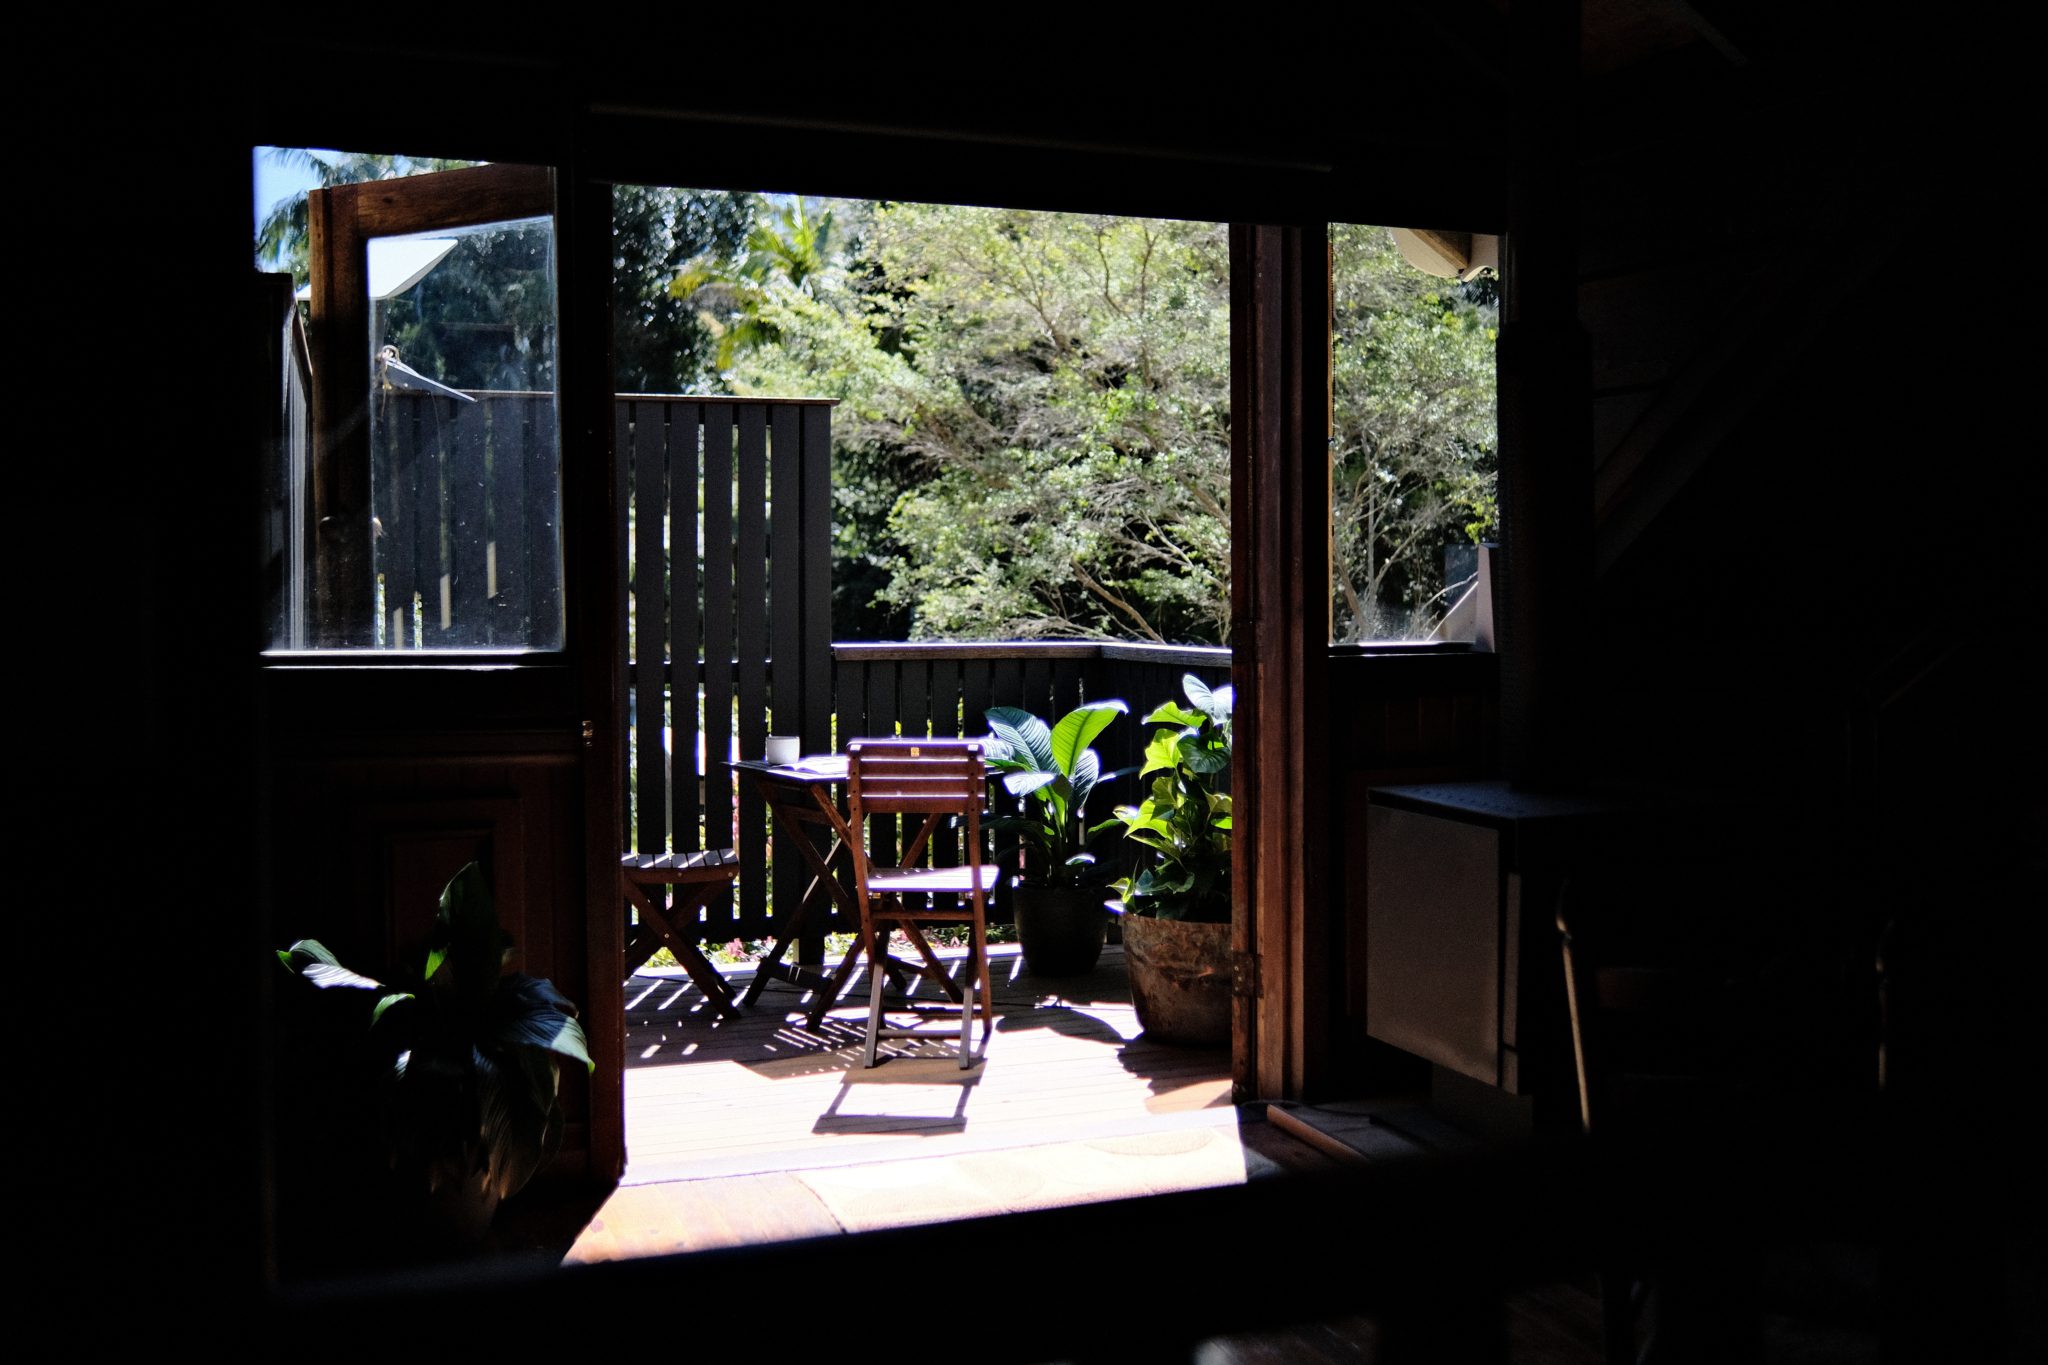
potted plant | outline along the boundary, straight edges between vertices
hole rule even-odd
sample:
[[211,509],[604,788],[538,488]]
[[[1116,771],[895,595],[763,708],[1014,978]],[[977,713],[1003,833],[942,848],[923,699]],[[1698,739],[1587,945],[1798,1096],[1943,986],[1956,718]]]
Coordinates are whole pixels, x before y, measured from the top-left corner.
[[1108,907],[1123,916],[1123,935],[1136,1012],[1147,1033],[1169,1041],[1207,1044],[1229,1040],[1231,987],[1230,955],[1232,814],[1227,788],[1231,761],[1232,688],[1212,689],[1190,674],[1182,682],[1189,706],[1165,702],[1145,719],[1158,726],[1146,750],[1140,780],[1152,777],[1149,794],[1139,805],[1115,808],[1128,838],[1146,848],[1134,873],[1114,884],[1121,896]]
[[[290,1079],[327,1092],[315,1106],[334,1123],[377,1148],[372,1159],[389,1170],[382,1189],[426,1250],[447,1250],[480,1241],[500,1201],[521,1189],[559,1149],[565,1120],[558,1096],[560,1058],[570,1058],[594,1070],[575,1008],[548,980],[504,970],[512,952],[479,866],[470,862],[442,891],[421,979],[405,987],[388,985],[345,968],[318,940],[303,939],[277,954],[286,968],[319,992],[327,1027],[319,1055],[294,1057],[306,1070]],[[349,1171],[335,1171],[332,1185],[347,1196],[370,1188],[348,1185]],[[331,1150],[338,1140],[330,1132],[328,1157],[348,1162],[355,1155]]]
[[1020,708],[996,707],[985,712],[992,736],[985,762],[1020,805],[1019,813],[990,820],[990,830],[1017,835],[1018,843],[998,854],[998,862],[1015,857],[1019,869],[1012,891],[1012,904],[1026,967],[1037,976],[1075,975],[1091,970],[1100,954],[1108,921],[1101,892],[1101,878],[1090,846],[1103,831],[1117,826],[1112,818],[1089,828],[1084,814],[1088,797],[1104,776],[1092,742],[1128,706],[1120,700],[1101,700],[1077,707],[1052,726]]

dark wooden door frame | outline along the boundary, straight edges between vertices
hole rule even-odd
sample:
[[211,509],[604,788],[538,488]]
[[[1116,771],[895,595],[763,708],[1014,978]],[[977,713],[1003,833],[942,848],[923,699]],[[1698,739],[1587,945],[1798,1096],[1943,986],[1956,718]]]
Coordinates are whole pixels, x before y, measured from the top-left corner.
[[1327,624],[1329,519],[1329,265],[1327,228],[1321,223],[1277,226],[1232,224],[1231,239],[1232,488],[1232,673],[1238,698],[1233,779],[1235,827],[1233,1087],[1238,1100],[1297,1098],[1324,1067],[1332,1032],[1330,873],[1336,814],[1330,781]]
[[612,186],[590,178],[574,165],[563,166],[556,244],[563,267],[558,355],[563,442],[564,560],[567,579],[568,647],[576,676],[583,760],[586,939],[588,992],[584,1021],[596,1067],[590,1084],[590,1174],[599,1181],[614,1182],[623,1174],[626,1157],[623,1096],[625,1050],[624,919],[619,861],[624,839],[627,548],[623,532],[624,454],[615,440],[612,337]]

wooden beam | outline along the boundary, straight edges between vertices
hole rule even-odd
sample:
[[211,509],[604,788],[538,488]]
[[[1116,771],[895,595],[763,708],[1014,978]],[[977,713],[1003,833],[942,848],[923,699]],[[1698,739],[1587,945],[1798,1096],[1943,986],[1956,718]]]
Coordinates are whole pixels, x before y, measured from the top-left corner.
[[1327,945],[1333,928],[1327,863],[1334,845],[1325,734],[1328,650],[1326,602],[1329,593],[1328,408],[1328,253],[1326,229],[1318,225],[1232,227],[1233,511],[1232,561],[1233,681],[1237,689],[1234,786],[1235,852],[1233,948],[1244,965],[1237,1004],[1233,1077],[1241,1098],[1294,1098],[1313,1086],[1329,1053],[1332,1012],[1340,979]]
[[363,183],[350,187],[358,221],[365,236],[401,235],[433,229],[462,227],[553,215],[555,206],[554,171],[548,166],[499,164]]
[[1578,319],[1577,218],[1578,5],[1572,0],[1519,0],[1510,16],[1515,99],[1521,114],[1510,126],[1509,230],[1503,243],[1503,310],[1497,353],[1499,429],[1499,498],[1503,571],[1494,586],[1501,662],[1502,753],[1506,774],[1520,786],[1567,785],[1588,761],[1580,721],[1592,599],[1592,432],[1589,340]]
[[353,210],[352,186],[309,193],[309,260],[313,443],[312,642],[319,648],[369,644],[374,597],[370,563],[370,476],[369,472],[367,246]]

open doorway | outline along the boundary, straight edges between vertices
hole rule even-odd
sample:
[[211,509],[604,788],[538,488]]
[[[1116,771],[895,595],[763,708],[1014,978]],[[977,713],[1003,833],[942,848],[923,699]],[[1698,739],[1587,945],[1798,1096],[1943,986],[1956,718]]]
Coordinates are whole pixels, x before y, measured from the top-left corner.
[[[850,900],[818,884],[744,770],[772,732],[800,738],[805,754],[833,754],[857,736],[987,736],[991,707],[1017,707],[1052,724],[1078,706],[1114,699],[1123,709],[1093,743],[1104,779],[1077,817],[1093,825],[1145,800],[1138,776],[1160,704],[1183,699],[1184,675],[1220,688],[1229,680],[1228,242],[1223,225],[624,186],[614,189],[615,372],[628,556],[629,717],[626,801],[633,853],[733,847],[743,864],[736,888],[710,895],[686,929],[748,1003],[743,1018],[722,1019],[666,953],[656,953],[627,985],[627,1183],[882,1166],[912,1151],[976,1153],[1176,1131],[1183,1176],[1140,1162],[1092,1197],[1245,1178],[1229,1103],[1228,1050],[1139,1042],[1120,945],[1056,976],[1031,971],[1000,896],[991,955],[999,1013],[985,1064],[964,1080],[904,1047],[864,1085],[857,1059],[866,988],[860,975],[836,984],[838,1006],[819,1012],[817,991],[859,928]],[[1091,886],[1100,905],[1132,859],[1101,838]],[[809,891],[805,924],[788,920]]]
[[[753,1025],[727,1023],[658,955],[627,990],[627,1182],[828,1170],[907,1154],[1044,1144],[1121,1124],[1134,1132],[1233,1128],[1229,1057],[1145,1049],[1116,944],[1092,976],[1036,981],[1015,947],[995,949],[1008,992],[999,1040],[1043,1044],[1007,1072],[1051,1080],[1044,1092],[897,1069],[886,1085],[852,1083],[859,1008],[806,1014],[802,980],[759,982],[764,955],[830,968],[852,939],[851,907],[824,898],[802,941],[777,945],[776,920],[809,879],[751,786],[731,773],[776,732],[828,753],[866,735],[979,736],[990,704],[1021,705],[1050,719],[1089,699],[1118,698],[1130,708],[1101,741],[1104,769],[1142,769],[1158,706],[1180,700],[1186,674],[1213,688],[1229,681],[1231,484],[1228,232],[1224,225],[621,187],[614,219],[635,241],[614,243],[619,393],[643,392],[618,428],[629,496],[632,734],[627,799],[637,851],[730,845],[761,872],[694,912],[699,937],[756,1011]],[[1485,266],[1424,273],[1388,228],[1335,231],[1330,337],[1345,441],[1332,442],[1331,478],[1353,481],[1334,509],[1327,602],[1338,641],[1454,639],[1453,608],[1470,593],[1475,543],[1492,530],[1491,296]],[[814,521],[812,418],[829,430],[829,544]],[[1145,799],[1142,781],[1098,800],[1096,814]],[[1244,1179],[1243,1147],[1226,1173],[1188,1166],[1187,1179]],[[668,399],[650,391],[661,382],[714,395]],[[783,405],[824,403],[832,410],[779,419]],[[1121,1194],[1165,1178],[1156,1164]],[[847,1094],[881,1097],[853,1114]],[[829,593],[809,583],[829,563]]]

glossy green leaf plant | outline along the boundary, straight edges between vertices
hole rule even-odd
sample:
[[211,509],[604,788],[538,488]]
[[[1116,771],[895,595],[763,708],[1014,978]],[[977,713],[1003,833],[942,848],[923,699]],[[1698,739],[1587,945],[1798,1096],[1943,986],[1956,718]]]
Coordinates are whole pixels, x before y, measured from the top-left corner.
[[1122,899],[1110,907],[1123,913],[1197,922],[1228,922],[1231,917],[1232,809],[1227,787],[1231,763],[1232,687],[1212,689],[1191,674],[1182,679],[1189,706],[1166,701],[1144,719],[1157,726],[1146,750],[1140,780],[1152,778],[1149,794],[1138,806],[1118,806],[1114,812],[1129,839],[1148,849],[1134,873],[1114,883]]
[[1090,883],[1097,858],[1089,850],[1100,834],[1120,823],[1110,818],[1091,827],[1086,824],[1085,807],[1090,794],[1106,776],[1092,743],[1116,717],[1129,711],[1121,700],[1100,700],[1076,707],[1052,726],[1021,708],[996,707],[984,713],[992,733],[984,761],[1019,805],[1019,814],[993,818],[987,826],[998,835],[1015,834],[1019,842],[998,854],[999,862],[1021,855],[1020,877],[1025,886],[1076,887]]

